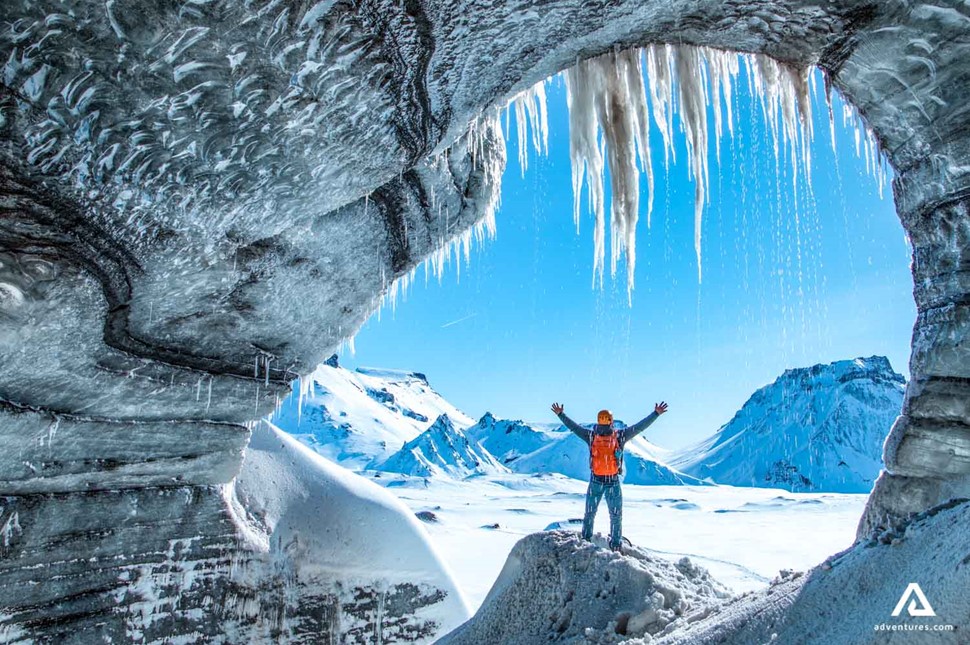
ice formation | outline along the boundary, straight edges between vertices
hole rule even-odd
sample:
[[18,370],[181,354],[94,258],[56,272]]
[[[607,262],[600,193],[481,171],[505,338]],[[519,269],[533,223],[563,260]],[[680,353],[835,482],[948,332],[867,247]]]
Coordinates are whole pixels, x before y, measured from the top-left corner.
[[506,109],[506,121],[508,125],[508,114],[514,110],[516,122],[518,145],[518,158],[521,172],[523,176],[528,167],[529,134],[531,133],[532,146],[538,154],[544,154],[548,149],[548,126],[545,87],[545,82],[540,82],[513,97]]
[[745,61],[752,92],[758,96],[769,126],[777,158],[781,140],[790,147],[793,165],[809,166],[808,144],[811,138],[811,108],[808,90],[808,69],[795,69],[765,56],[750,56],[690,45],[652,45],[644,50],[631,49],[580,62],[566,72],[570,118],[570,147],[573,167],[574,217],[578,222],[582,184],[585,179],[596,224],[594,259],[594,272],[602,280],[604,256],[603,158],[611,176],[611,271],[614,275],[620,254],[626,253],[628,291],[632,290],[635,265],[635,229],[638,219],[639,169],[646,173],[648,185],[648,227],[652,208],[654,188],[649,137],[649,118],[644,77],[649,88],[653,116],[662,137],[665,161],[675,158],[672,127],[673,112],[678,112],[685,137],[690,175],[695,183],[695,248],[701,280],[701,234],[703,211],[709,195],[709,153],[708,106],[713,108],[715,153],[719,159],[725,119],[729,133],[733,134],[733,88],[740,69],[739,59]]
[[[573,218],[578,233],[582,208],[582,189],[586,187],[588,208],[594,218],[594,255],[593,284],[602,286],[606,261],[606,172],[610,178],[610,272],[614,278],[621,257],[625,257],[628,297],[632,299],[636,260],[636,232],[640,211],[640,174],[647,176],[647,227],[651,225],[655,186],[650,140],[651,115],[659,131],[666,165],[676,160],[673,119],[677,113],[686,146],[689,177],[694,181],[694,243],[699,283],[702,278],[702,228],[705,205],[710,201],[710,143],[713,138],[715,158],[720,161],[721,138],[734,135],[736,86],[743,67],[750,95],[756,101],[765,120],[776,163],[786,156],[792,167],[793,190],[797,192],[800,173],[804,173],[805,185],[811,187],[811,144],[814,135],[812,109],[813,83],[810,67],[795,67],[761,54],[743,54],[706,47],[664,44],[611,52],[595,58],[580,60],[562,73],[567,87],[573,196]],[[500,185],[503,166],[484,153],[490,139],[504,147],[514,115],[520,172],[527,171],[530,148],[538,155],[548,153],[548,117],[544,80],[512,96],[505,104],[491,108],[472,121],[463,140],[477,168],[489,182]],[[467,263],[474,242],[481,243],[494,236],[499,191],[495,191],[496,199],[485,207],[485,216],[474,227],[449,240],[444,238],[424,266],[426,280],[433,274],[439,279],[454,256],[459,277],[462,256]],[[867,171],[876,178],[881,197],[886,181],[886,163],[872,133],[850,104],[844,103],[842,121],[846,127],[854,126],[857,155],[865,157]],[[414,271],[385,286],[382,302],[395,307],[398,295],[412,280]],[[831,143],[835,147],[835,129],[829,85],[825,87],[830,116]],[[439,154],[431,163],[446,164],[450,149]],[[432,208],[441,209],[432,196]],[[500,123],[505,116],[504,135]],[[713,137],[708,122],[713,120]]]
[[[445,165],[456,149],[468,148],[474,170],[482,174],[484,184],[499,187],[505,166],[505,155],[488,154],[495,146],[504,150],[507,137],[500,128],[503,112],[508,126],[511,116],[515,115],[518,149],[518,159],[523,176],[528,167],[528,153],[531,146],[538,155],[548,153],[548,125],[545,80],[513,96],[505,105],[488,109],[470,123],[466,135],[452,146],[433,157],[429,163],[436,168]],[[469,263],[473,246],[494,238],[496,231],[495,214],[500,204],[500,190],[489,191],[489,201],[481,205],[482,217],[472,225],[449,239],[439,238],[436,250],[422,263],[426,283],[433,274],[440,282],[446,268],[454,258],[457,276],[460,281],[461,259]],[[394,312],[399,297],[407,294],[417,272],[417,266],[389,283],[382,273],[382,285],[378,315],[387,303]],[[430,206],[440,214],[448,207],[439,202],[432,193]]]
[[[705,205],[709,200],[709,106],[713,115],[715,156],[719,160],[724,127],[732,137],[734,132],[734,89],[743,63],[751,95],[757,97],[772,142],[776,163],[786,151],[793,168],[793,189],[797,191],[799,171],[804,172],[807,186],[811,183],[812,100],[810,67],[794,67],[764,55],[740,54],[706,47],[667,44],[614,52],[579,62],[565,72],[570,119],[570,147],[574,201],[573,215],[578,230],[583,183],[587,187],[589,208],[594,216],[594,283],[602,281],[605,253],[605,213],[604,170],[610,171],[611,272],[614,276],[620,256],[626,254],[628,292],[632,292],[635,263],[635,230],[639,215],[639,172],[645,172],[648,184],[647,222],[650,226],[654,189],[648,121],[651,113],[661,135],[665,163],[676,159],[673,137],[673,113],[678,113],[685,140],[689,173],[695,184],[695,246],[699,282],[702,277],[702,222]],[[846,107],[842,122],[856,126],[856,153],[866,156],[867,170],[877,178],[881,195],[885,180],[885,164],[873,135],[851,107]],[[652,110],[647,106],[648,90]]]
[[594,242],[594,285],[597,279],[602,284],[605,254],[604,162],[609,166],[611,182],[611,275],[615,275],[619,256],[626,252],[628,285],[632,289],[635,260],[635,231],[639,213],[639,176],[641,167],[647,174],[651,205],[653,194],[653,179],[649,143],[649,123],[639,50],[628,50],[580,62],[566,72],[570,117],[570,146],[574,195],[574,219],[578,228],[579,212],[579,196],[584,177],[590,193],[590,204],[595,217]]

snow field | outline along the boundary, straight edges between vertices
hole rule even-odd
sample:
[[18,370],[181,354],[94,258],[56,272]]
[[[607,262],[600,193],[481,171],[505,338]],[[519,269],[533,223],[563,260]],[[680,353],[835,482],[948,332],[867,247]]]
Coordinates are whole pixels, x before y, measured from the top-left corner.
[[[685,556],[711,571],[712,576],[736,594],[762,588],[783,569],[805,570],[852,544],[857,523],[868,496],[853,494],[794,494],[772,489],[723,486],[648,486],[624,485],[624,537],[648,552],[675,562]],[[517,540],[557,522],[582,518],[586,483],[557,475],[533,476],[515,474],[498,477],[483,476],[463,481],[433,480],[399,477],[383,473],[377,480],[393,492],[414,512],[431,511],[438,521],[424,523],[432,543],[455,576],[473,611],[478,609],[503,566]],[[608,513],[603,502],[596,517],[594,532],[606,535],[609,529]]]

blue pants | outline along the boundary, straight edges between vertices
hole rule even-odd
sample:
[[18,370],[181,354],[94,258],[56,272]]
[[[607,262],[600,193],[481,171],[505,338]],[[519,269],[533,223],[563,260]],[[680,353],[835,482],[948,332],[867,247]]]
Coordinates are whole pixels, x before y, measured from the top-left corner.
[[622,538],[622,495],[620,482],[604,483],[591,479],[587,490],[585,512],[582,531],[582,538],[591,541],[595,516],[601,499],[605,496],[610,518],[610,533],[609,544],[611,548],[620,547]]

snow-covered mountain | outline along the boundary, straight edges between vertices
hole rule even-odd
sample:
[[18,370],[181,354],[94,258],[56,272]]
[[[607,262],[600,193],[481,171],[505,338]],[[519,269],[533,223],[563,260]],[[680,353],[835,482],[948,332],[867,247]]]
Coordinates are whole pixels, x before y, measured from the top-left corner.
[[796,491],[869,492],[881,466],[882,444],[902,406],[905,378],[894,371],[887,358],[874,356],[787,371],[773,383],[758,390],[731,420],[710,437],[674,455],[670,464],[686,473],[722,484],[749,486],[778,487]]
[[441,414],[427,430],[413,440],[408,442],[397,452],[383,462],[376,465],[375,469],[383,471],[425,477],[445,474],[460,479],[475,474],[492,474],[505,473],[509,471],[475,440],[470,438],[453,424],[447,414]]
[[[624,481],[631,484],[668,485],[714,483],[735,485],[779,487],[797,491],[868,492],[881,466],[881,445],[901,407],[904,380],[882,356],[789,370],[772,384],[757,391],[728,424],[708,439],[672,455],[640,436],[627,445],[624,460]],[[290,432],[323,456],[354,470],[372,469],[423,477],[442,476],[464,478],[474,474],[519,473],[558,473],[584,481],[589,476],[588,447],[560,424],[501,419],[488,412],[476,423],[435,391],[420,372],[365,368],[352,371],[339,366],[335,357],[319,367],[275,412],[273,423]]]
[[433,421],[444,413],[457,428],[471,426],[474,421],[443,398],[430,385],[422,373],[399,370],[360,368],[353,371],[340,367],[335,355],[299,383],[299,387],[283,401],[271,419],[273,424],[297,437],[320,454],[351,469],[363,469],[385,460],[428,428]]
[[466,433],[469,437],[477,441],[501,462],[511,467],[513,463],[522,457],[532,453],[551,443],[555,442],[561,438],[557,432],[561,424],[548,424],[526,423],[520,420],[497,419],[491,412],[486,412],[477,423],[467,428]]
[[[589,479],[589,450],[586,444],[560,424],[533,424],[515,420],[499,420],[487,412],[477,423],[466,431],[469,437],[478,441],[512,471],[522,473],[556,472],[577,479]],[[658,485],[703,484],[700,480],[669,467],[660,456],[664,451],[640,436],[627,444],[624,459],[624,481],[631,484]],[[618,421],[617,425],[623,428],[623,423]]]
[[[512,472],[525,473],[557,473],[583,480],[589,477],[588,448],[559,423],[527,423],[522,421],[499,419],[487,412],[477,423],[441,396],[429,384],[424,373],[360,367],[353,371],[340,367],[335,356],[322,365],[283,402],[271,419],[273,424],[294,435],[318,453],[352,470],[379,470],[424,477],[443,476],[463,478],[473,474]],[[670,468],[660,456],[666,451],[639,437],[627,445],[624,463],[626,483],[640,484],[695,484],[703,482]]]

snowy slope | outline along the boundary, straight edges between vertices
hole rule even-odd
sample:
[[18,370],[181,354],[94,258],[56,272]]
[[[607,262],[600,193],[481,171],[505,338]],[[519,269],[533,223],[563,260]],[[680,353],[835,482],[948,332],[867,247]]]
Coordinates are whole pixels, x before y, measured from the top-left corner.
[[[227,499],[263,567],[240,567],[233,577],[240,583],[252,580],[279,590],[273,596],[293,596],[325,607],[340,602],[335,625],[321,625],[321,638],[326,636],[325,627],[343,642],[353,642],[352,634],[364,633],[378,642],[429,642],[467,617],[468,607],[451,574],[431,544],[423,526],[400,500],[380,487],[320,457],[295,439],[264,421],[256,426],[240,475],[227,488]],[[265,641],[278,640],[271,630],[272,620],[267,619]],[[270,573],[278,579],[265,580]]]
[[424,477],[447,475],[453,477],[462,478],[477,474],[496,474],[509,472],[496,459],[475,440],[471,439],[455,426],[447,415],[442,413],[426,431],[413,440],[408,442],[397,452],[386,460],[374,466],[377,470]]
[[[967,556],[970,551],[970,533],[964,529],[970,522],[970,504],[964,499],[955,499],[914,516],[895,529],[882,532],[828,558],[802,575],[779,576],[768,588],[740,597],[698,621],[687,621],[658,639],[648,641],[654,645],[747,645],[751,643],[822,645],[841,643],[856,645],[967,645],[966,627],[970,616],[970,568]],[[925,603],[908,593],[915,582],[932,612],[931,616],[910,613]],[[905,596],[910,599],[897,616],[894,610]],[[646,641],[632,641],[628,645],[639,645]]]
[[334,356],[299,383],[298,388],[281,404],[270,420],[277,426],[296,436],[320,454],[351,469],[362,469],[385,459],[423,432],[435,419],[445,413],[456,427],[468,427],[474,421],[443,398],[432,388],[423,374],[399,370],[360,368],[353,372],[339,366]]
[[778,487],[794,491],[869,492],[881,466],[882,444],[901,408],[905,382],[884,357],[869,357],[787,371],[773,383],[757,391],[731,420],[710,437],[676,454],[671,460],[673,467],[700,478],[709,478],[721,484]]
[[[531,424],[516,420],[498,420],[490,413],[486,413],[478,423],[468,429],[469,436],[475,438],[504,464],[515,472],[524,473],[554,472],[578,479],[589,479],[589,450],[586,444],[560,424]],[[659,485],[699,484],[703,482],[670,468],[658,454],[665,452],[639,436],[626,446],[624,461],[624,482],[632,484]],[[618,421],[618,427],[623,427],[623,423]]]

